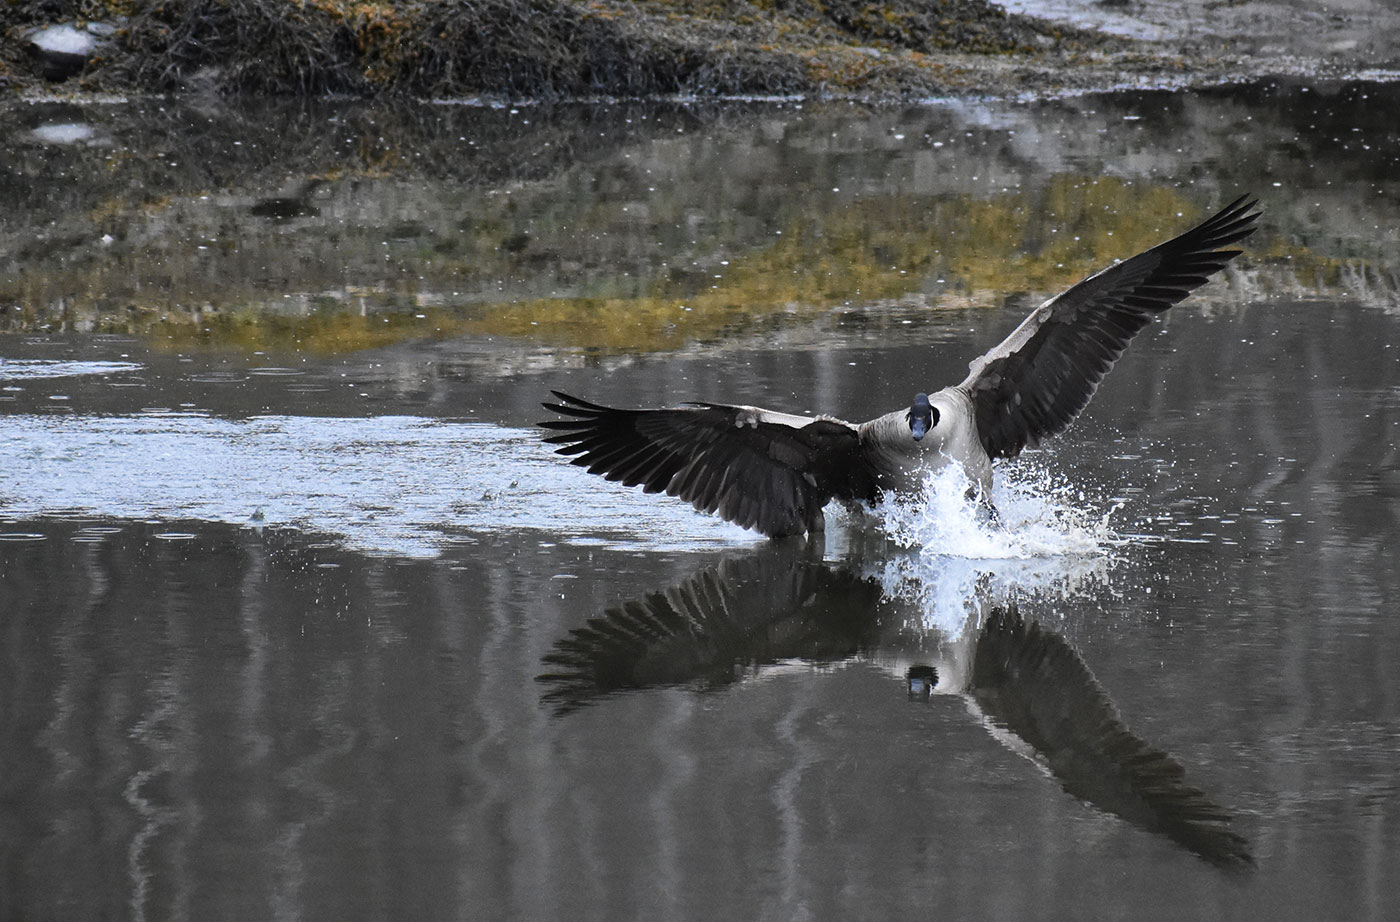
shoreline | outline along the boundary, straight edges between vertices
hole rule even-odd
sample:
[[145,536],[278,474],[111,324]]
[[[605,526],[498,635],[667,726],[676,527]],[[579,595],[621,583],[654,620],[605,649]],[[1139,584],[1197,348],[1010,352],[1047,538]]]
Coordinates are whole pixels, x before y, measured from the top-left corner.
[[[200,18],[195,4],[166,0],[131,16],[91,22],[47,14],[40,3],[19,3],[0,12],[6,50],[0,53],[0,95],[29,101],[174,96],[406,97],[424,101],[491,105],[643,99],[824,99],[903,103],[952,98],[1047,98],[1123,90],[1196,88],[1276,78],[1392,81],[1400,79],[1400,16],[1377,0],[1343,0],[1346,13],[1320,17],[1310,0],[1269,0],[1234,6],[1184,0],[1169,6],[1156,0],[1109,4],[1092,0],[1006,0],[1016,13],[982,0],[896,1],[874,6],[733,0],[708,5],[697,0],[656,0],[648,3],[548,0],[343,5],[334,0],[299,5],[283,0],[242,0],[220,7],[228,13],[217,23]],[[58,58],[39,53],[35,38],[45,26],[66,28],[61,42],[87,45],[86,58],[62,57],[70,48],[59,42]]]

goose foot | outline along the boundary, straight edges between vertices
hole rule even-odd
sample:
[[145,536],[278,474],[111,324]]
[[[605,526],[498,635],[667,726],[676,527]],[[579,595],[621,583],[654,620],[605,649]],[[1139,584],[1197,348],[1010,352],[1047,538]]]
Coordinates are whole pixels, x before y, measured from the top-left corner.
[[985,491],[974,486],[968,488],[964,498],[969,502],[976,504],[976,513],[979,523],[990,526],[997,526],[1001,524],[998,511],[994,503]]

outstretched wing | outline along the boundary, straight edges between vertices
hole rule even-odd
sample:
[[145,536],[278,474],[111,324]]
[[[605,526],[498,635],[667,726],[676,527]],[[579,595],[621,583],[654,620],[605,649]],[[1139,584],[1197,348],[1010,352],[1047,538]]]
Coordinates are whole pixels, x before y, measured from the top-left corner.
[[642,486],[646,492],[663,492],[691,502],[696,508],[774,538],[803,533],[819,520],[822,507],[833,497],[875,499],[876,488],[860,452],[859,434],[854,426],[837,420],[786,415],[752,407],[702,403],[667,409],[617,410],[552,390],[559,404],[544,403],[544,407],[570,418],[544,421],[539,425],[559,433],[544,440],[560,446],[556,453],[575,456],[571,462],[626,486]]
[[971,364],[971,373],[961,386],[971,395],[982,445],[990,457],[1015,457],[1023,448],[1062,431],[1080,412],[1135,334],[1153,317],[1179,302],[1242,251],[1222,248],[1252,234],[1258,214],[1255,201],[1243,196],[1200,224],[1177,237],[1092,275],[1041,305],[1001,343]]
[[752,673],[752,669],[796,658],[827,662],[843,660],[870,646],[879,628],[881,588],[877,582],[824,563],[819,542],[778,542],[704,569],[677,585],[610,609],[558,639],[542,660],[546,671],[536,678],[545,685],[544,700],[566,713],[617,691],[663,686],[720,687]]

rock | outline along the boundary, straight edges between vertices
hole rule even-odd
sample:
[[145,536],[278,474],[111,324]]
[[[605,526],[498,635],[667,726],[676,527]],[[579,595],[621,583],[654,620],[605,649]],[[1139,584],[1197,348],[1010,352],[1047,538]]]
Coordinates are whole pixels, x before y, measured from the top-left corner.
[[65,79],[81,71],[98,46],[98,40],[88,29],[80,29],[68,24],[61,24],[40,29],[29,36],[29,47],[40,63],[43,75],[46,79],[56,81]]

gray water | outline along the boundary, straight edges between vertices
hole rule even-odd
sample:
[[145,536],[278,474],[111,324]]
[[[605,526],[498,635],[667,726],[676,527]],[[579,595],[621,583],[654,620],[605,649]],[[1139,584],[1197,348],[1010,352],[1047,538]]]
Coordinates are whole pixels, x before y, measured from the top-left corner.
[[[1239,87],[1192,94],[1120,94],[1035,103],[934,101],[901,109],[769,101],[543,108],[303,106],[249,111],[150,103],[29,104],[0,109],[0,255],[0,919],[1183,919],[1389,919],[1400,896],[1393,858],[1400,850],[1400,611],[1400,237],[1400,89],[1360,84]],[[551,387],[626,406],[720,399],[862,419],[957,379],[1044,295],[1175,231],[1244,190],[1262,198],[1264,226],[1226,272],[1135,340],[1076,427],[998,472],[1003,528],[977,520],[955,483],[934,482],[924,502],[833,520],[824,541],[772,543],[675,502],[602,483],[549,452],[533,427]]]

